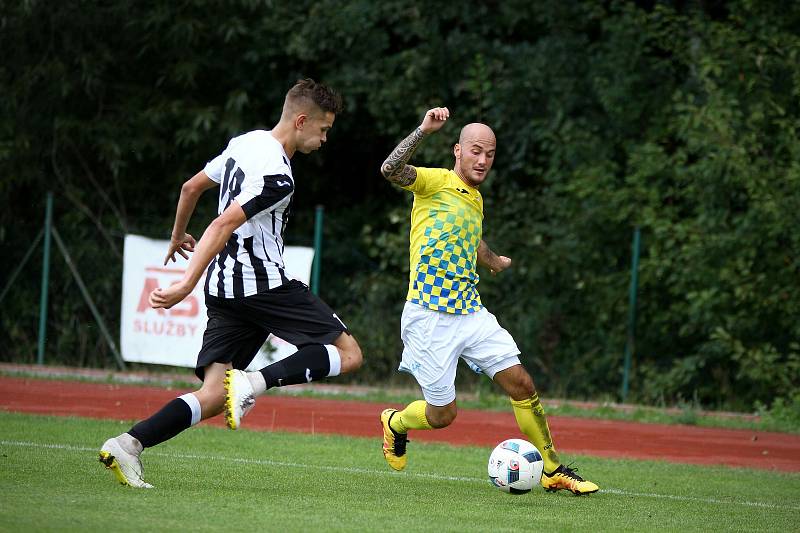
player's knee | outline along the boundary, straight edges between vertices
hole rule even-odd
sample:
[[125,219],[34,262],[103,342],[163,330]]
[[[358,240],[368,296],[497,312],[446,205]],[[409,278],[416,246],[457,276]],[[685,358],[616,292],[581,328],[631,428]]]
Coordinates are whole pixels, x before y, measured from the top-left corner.
[[535,391],[532,381],[528,382],[529,383],[521,382],[513,385],[509,387],[508,393],[510,397],[514,400],[518,401],[530,398],[534,395]]
[[521,365],[517,365],[495,376],[495,380],[505,391],[512,399],[517,401],[532,397],[536,391],[532,377]]
[[536,392],[533,381],[530,375],[526,372],[520,379],[517,386],[518,387],[519,395],[523,398],[530,398]]

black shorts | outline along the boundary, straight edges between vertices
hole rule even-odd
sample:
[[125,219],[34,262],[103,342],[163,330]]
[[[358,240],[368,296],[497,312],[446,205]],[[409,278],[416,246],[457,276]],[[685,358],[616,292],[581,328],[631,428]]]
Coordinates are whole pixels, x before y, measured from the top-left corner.
[[347,328],[327,304],[311,292],[306,285],[296,280],[291,280],[285,284],[266,292],[240,298],[220,298],[206,294],[205,299],[208,315],[208,320],[203,339],[203,344],[198,356],[195,373],[202,381],[205,367],[212,363],[232,363],[234,368],[243,370],[250,364],[270,333],[296,346],[311,344],[330,344],[343,332],[348,332]]

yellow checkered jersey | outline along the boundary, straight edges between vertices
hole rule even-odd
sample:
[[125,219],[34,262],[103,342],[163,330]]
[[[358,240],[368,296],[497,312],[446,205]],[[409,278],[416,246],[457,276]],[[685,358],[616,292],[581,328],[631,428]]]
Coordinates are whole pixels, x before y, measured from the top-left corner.
[[462,181],[453,170],[416,167],[417,176],[414,183],[404,188],[414,193],[414,198],[411,219],[410,246],[410,276],[407,300],[433,310],[457,314],[466,314],[481,310],[482,304],[477,289],[479,277],[476,271],[477,251],[482,236],[483,202],[480,192]]

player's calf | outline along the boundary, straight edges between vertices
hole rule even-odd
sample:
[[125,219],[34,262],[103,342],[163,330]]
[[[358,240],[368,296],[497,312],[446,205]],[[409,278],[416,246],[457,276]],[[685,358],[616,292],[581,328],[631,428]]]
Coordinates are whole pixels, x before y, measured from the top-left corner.
[[333,345],[338,352],[340,360],[340,374],[353,372],[359,369],[363,362],[363,355],[359,345],[353,336],[347,333],[343,333],[334,341]]

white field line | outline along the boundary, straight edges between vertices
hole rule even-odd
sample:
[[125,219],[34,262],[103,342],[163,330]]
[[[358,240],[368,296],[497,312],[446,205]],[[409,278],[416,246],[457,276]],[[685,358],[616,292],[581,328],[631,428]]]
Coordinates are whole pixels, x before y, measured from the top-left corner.
[[[489,481],[485,478],[450,476],[436,474],[407,472],[401,473],[385,470],[298,463],[281,461],[198,454],[166,453],[149,450],[146,455],[170,458],[215,461],[224,461],[243,464],[260,465],[323,470],[350,473],[389,476],[405,476],[415,478],[431,479],[439,481],[453,481],[488,485]],[[664,494],[635,492],[612,488],[602,488],[600,492],[632,497],[662,499],[710,504],[729,505],[774,509],[800,510],[800,506],[782,505],[758,502],[729,500],[683,496]],[[98,448],[68,445],[40,443],[24,441],[12,441],[0,440],[0,445],[32,448],[49,449],[83,452],[97,452]]]

